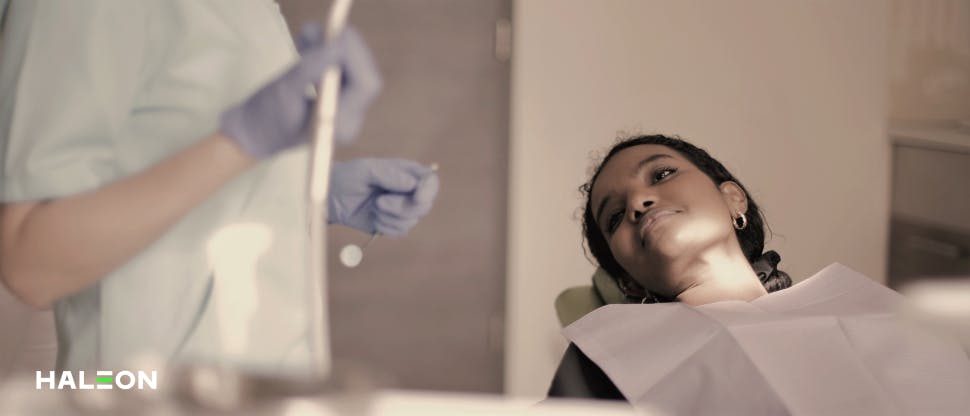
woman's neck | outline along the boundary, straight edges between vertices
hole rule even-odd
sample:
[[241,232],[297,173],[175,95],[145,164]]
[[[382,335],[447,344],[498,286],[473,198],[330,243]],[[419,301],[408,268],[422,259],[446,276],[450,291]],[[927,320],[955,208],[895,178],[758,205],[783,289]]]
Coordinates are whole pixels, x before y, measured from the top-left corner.
[[676,299],[683,303],[694,306],[721,301],[730,300],[750,301],[767,293],[756,274],[739,249],[735,250],[728,250],[722,251],[709,251],[685,267],[681,274],[687,281],[692,282],[688,287],[676,295]]

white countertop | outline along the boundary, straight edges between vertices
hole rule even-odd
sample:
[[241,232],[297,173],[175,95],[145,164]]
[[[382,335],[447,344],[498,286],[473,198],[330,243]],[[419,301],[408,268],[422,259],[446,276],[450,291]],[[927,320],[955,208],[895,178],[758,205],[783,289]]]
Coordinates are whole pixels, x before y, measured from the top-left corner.
[[367,394],[348,394],[273,400],[248,404],[240,408],[208,409],[168,398],[139,394],[133,391],[113,396],[113,390],[77,390],[71,391],[37,390],[30,379],[16,379],[0,384],[0,415],[44,416],[114,414],[153,416],[220,416],[230,414],[242,416],[335,416],[340,415],[375,416],[504,415],[539,416],[576,416],[597,415],[606,416],[663,415],[652,409],[637,409],[636,413],[625,401],[552,399],[537,403],[542,398],[517,398],[493,395],[391,390],[377,391]]

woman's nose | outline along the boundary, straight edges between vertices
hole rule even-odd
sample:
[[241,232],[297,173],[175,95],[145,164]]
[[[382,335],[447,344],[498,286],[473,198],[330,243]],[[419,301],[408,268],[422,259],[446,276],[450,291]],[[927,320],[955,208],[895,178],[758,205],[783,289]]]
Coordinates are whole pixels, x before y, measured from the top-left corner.
[[638,222],[650,206],[654,205],[654,201],[652,198],[641,196],[634,196],[629,203],[630,205],[627,211],[629,212],[629,219],[634,222]]

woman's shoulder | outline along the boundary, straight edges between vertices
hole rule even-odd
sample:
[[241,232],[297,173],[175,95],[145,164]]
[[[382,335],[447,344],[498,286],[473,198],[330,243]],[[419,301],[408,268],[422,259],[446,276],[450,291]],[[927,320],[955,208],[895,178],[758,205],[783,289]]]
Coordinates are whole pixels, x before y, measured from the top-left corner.
[[837,315],[867,313],[888,313],[897,311],[903,299],[902,295],[869,277],[849,267],[839,263],[832,263],[810,277],[795,284],[790,288],[771,293],[754,300],[750,303],[766,311],[789,312],[810,312],[814,311]]

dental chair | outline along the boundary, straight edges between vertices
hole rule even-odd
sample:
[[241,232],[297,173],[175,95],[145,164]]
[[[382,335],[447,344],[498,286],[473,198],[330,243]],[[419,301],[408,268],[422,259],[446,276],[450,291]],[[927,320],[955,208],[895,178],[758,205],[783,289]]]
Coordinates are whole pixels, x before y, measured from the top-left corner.
[[[547,393],[549,397],[623,400],[623,396],[603,372],[584,354],[574,344],[570,344],[564,354]],[[616,303],[627,303],[626,297],[606,271],[598,267],[592,276],[592,284],[567,288],[558,295],[554,303],[557,315],[561,325],[565,327],[601,306]]]
[[588,313],[605,304],[628,303],[626,297],[621,291],[616,283],[604,269],[598,267],[592,276],[592,285],[575,286],[566,289],[558,295],[555,301],[555,307],[558,319],[564,328]]

